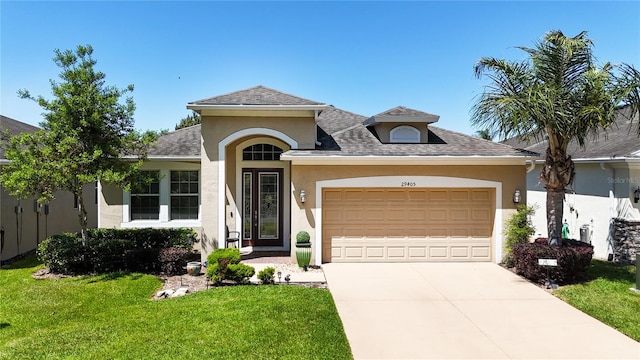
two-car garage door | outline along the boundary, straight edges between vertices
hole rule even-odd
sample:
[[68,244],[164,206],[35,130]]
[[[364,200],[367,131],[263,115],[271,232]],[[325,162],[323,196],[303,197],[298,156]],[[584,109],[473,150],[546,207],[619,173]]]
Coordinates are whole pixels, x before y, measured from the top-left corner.
[[492,261],[492,239],[495,204],[495,190],[491,188],[324,188],[323,192],[322,209],[322,262],[458,261]]

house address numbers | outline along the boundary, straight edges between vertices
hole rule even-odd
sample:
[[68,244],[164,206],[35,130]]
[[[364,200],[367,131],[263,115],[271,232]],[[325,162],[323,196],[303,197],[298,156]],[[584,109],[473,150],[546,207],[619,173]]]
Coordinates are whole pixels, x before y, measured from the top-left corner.
[[401,187],[414,187],[416,186],[416,182],[401,182]]

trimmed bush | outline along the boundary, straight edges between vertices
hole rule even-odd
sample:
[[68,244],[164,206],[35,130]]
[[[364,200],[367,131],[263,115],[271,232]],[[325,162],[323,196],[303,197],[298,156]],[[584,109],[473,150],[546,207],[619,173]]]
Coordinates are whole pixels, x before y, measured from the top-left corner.
[[169,275],[177,275],[184,274],[187,263],[190,259],[190,253],[187,249],[173,247],[171,248],[165,248],[161,249],[159,253],[159,257],[160,267],[161,271]]
[[275,282],[275,277],[274,277],[276,268],[272,267],[265,267],[263,270],[259,271],[257,276],[260,281],[264,284],[274,284]]
[[126,251],[124,255],[125,266],[130,272],[152,273],[160,271],[160,265],[159,258],[160,248],[156,248],[148,249],[145,248],[141,249],[134,249]]
[[310,241],[310,236],[308,232],[304,231],[299,231],[296,236],[296,242],[299,243],[309,243]]
[[249,278],[255,274],[255,269],[252,267],[244,264],[240,264],[240,253],[238,248],[225,248],[223,249],[215,249],[207,258],[207,269],[206,276],[215,284],[220,284],[224,280],[229,280],[244,284]]
[[[92,229],[88,231],[86,247],[82,242],[79,234],[67,233],[52,236],[41,243],[38,249],[38,256],[41,261],[50,268],[52,272],[68,274],[101,273],[119,271],[156,271],[160,269],[158,256],[161,248],[179,248],[186,251],[188,260],[191,255],[190,250],[196,240],[196,234],[191,228],[165,229],[146,229]],[[168,265],[172,273],[176,273],[174,267],[179,265]]]
[[[543,283],[547,278],[547,273],[552,280],[560,284],[565,284],[577,279],[585,274],[591,262],[593,254],[593,247],[589,244],[574,240],[564,239],[562,247],[547,245],[545,238],[538,238],[534,243],[516,244],[513,247],[513,255],[516,272],[526,278],[536,282]],[[538,259],[557,259],[558,267],[547,267],[538,265]]]
[[92,270],[92,266],[89,260],[89,251],[88,247],[83,246],[81,238],[77,234],[69,233],[65,233],[53,236],[46,239],[38,246],[37,255],[42,262],[49,267],[51,272],[67,274],[77,274],[86,273]]
[[243,284],[248,282],[248,281],[255,273],[255,269],[251,266],[245,264],[239,263],[241,264],[228,264],[227,270],[225,274],[225,278],[232,281]]

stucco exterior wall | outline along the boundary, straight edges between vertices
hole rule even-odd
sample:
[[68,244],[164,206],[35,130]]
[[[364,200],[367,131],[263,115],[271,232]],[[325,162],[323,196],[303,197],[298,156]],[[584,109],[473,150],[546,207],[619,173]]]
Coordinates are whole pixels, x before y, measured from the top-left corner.
[[[0,225],[4,231],[4,245],[0,259],[6,260],[36,249],[37,245],[49,236],[65,232],[76,232],[80,231],[78,215],[78,210],[74,205],[74,197],[70,192],[60,191],[55,193],[55,199],[47,204],[48,209],[46,214],[44,203],[37,211],[34,205],[34,198],[19,200],[2,189],[0,193]],[[95,202],[95,187],[93,183],[85,186],[83,190],[83,196],[88,215],[88,224],[89,228],[97,226],[97,206]],[[20,206],[22,210],[18,215],[15,211],[15,206]]]
[[[594,248],[594,258],[605,259],[612,253],[611,225],[611,219],[618,217],[629,219],[640,219],[639,205],[632,202],[633,191],[636,181],[640,182],[640,173],[634,168],[628,168],[629,164],[608,162],[603,164],[604,170],[599,163],[576,163],[576,174],[573,188],[575,193],[566,194],[563,210],[563,218],[567,220],[569,227],[570,237],[579,240],[581,236],[580,230],[583,226],[588,227],[587,233]],[[547,237],[546,200],[546,192],[543,185],[538,183],[542,165],[538,164],[527,176],[528,205],[536,207],[536,214],[532,217],[533,224],[536,229],[536,236]]]
[[[318,198],[321,194],[316,194],[316,182],[320,181],[341,179],[392,176],[406,176],[408,180],[413,176],[449,177],[453,178],[485,180],[502,183],[502,202],[496,205],[504,221],[515,212],[515,206],[512,201],[513,192],[517,189],[525,189],[525,166],[497,166],[493,165],[461,166],[388,166],[308,166],[292,165],[291,174],[292,191],[291,212],[291,231],[293,237],[298,231],[305,230],[311,234],[312,248],[316,249],[316,241],[315,236],[319,209],[317,208]],[[306,203],[301,203],[299,193],[304,189],[306,194]],[[371,186],[366,179],[362,179],[362,187]],[[526,197],[523,190],[522,204],[526,202]],[[497,231],[502,234],[502,229],[493,229]],[[396,186],[401,187],[400,182]]]
[[[202,136],[201,188],[208,190],[201,193],[201,207],[207,210],[202,212],[201,224],[202,228],[201,239],[203,258],[214,249],[220,247],[222,239],[223,226],[220,222],[220,214],[225,219],[230,220],[232,227],[238,225],[230,219],[230,210],[236,207],[225,202],[220,207],[221,194],[226,197],[228,193],[231,198],[235,200],[233,195],[236,191],[235,175],[228,176],[237,172],[234,165],[238,160],[232,155],[228,155],[229,151],[235,151],[235,145],[254,136],[274,137],[289,144],[286,137],[295,142],[297,149],[315,149],[315,119],[309,112],[309,116],[287,117],[283,115],[274,117],[278,113],[266,112],[244,117],[202,115],[202,122],[201,126]],[[224,178],[221,179],[220,161],[225,161],[224,170]],[[223,154],[219,154],[221,142],[225,148]],[[223,183],[225,188],[219,189]]]

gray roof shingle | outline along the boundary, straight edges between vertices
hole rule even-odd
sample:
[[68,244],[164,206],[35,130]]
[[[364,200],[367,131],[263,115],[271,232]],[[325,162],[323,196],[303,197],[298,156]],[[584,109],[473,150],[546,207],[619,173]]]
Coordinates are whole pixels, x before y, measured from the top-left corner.
[[154,147],[151,148],[148,155],[152,158],[155,157],[199,157],[201,153],[201,125],[199,124],[171,132],[159,137]]
[[[630,118],[630,108],[624,108],[619,111],[614,124],[605,130],[602,130],[597,134],[588,138],[584,148],[580,147],[576,141],[572,141],[568,147],[567,152],[574,160],[581,159],[609,158],[632,157],[636,157],[640,158],[640,138],[637,132],[638,118]],[[539,140],[523,141],[515,137],[503,141],[502,143],[521,149],[535,152],[541,154],[545,154],[548,144],[546,140]]]
[[188,103],[195,105],[326,105],[323,103],[317,102],[288,94],[260,85],[251,88],[213,97],[195,101]]
[[[4,132],[4,131],[8,130],[12,135],[16,135],[22,133],[33,133],[41,129],[39,128],[19,121],[2,115],[0,115],[0,131]],[[5,159],[4,148],[0,146],[0,159]]]
[[[539,155],[528,151],[516,149],[508,145],[489,141],[429,125],[428,144],[383,144],[365,124],[367,117],[336,108],[328,105],[317,117],[317,133],[320,144],[313,149],[288,150],[287,155],[299,157],[310,156],[463,156],[515,157],[534,156]],[[194,102],[198,104],[252,104],[271,105],[294,104],[317,105],[322,104],[303,99],[261,86]],[[201,127],[197,125],[169,133],[161,137],[154,148],[149,152],[150,157],[191,156],[196,157],[200,155]],[[435,116],[424,112],[401,107],[397,107],[381,114],[385,116]]]
[[397,116],[418,117],[432,117],[437,115],[430,114],[425,112],[409,108],[402,106],[398,106],[378,114],[373,117],[382,116]]

